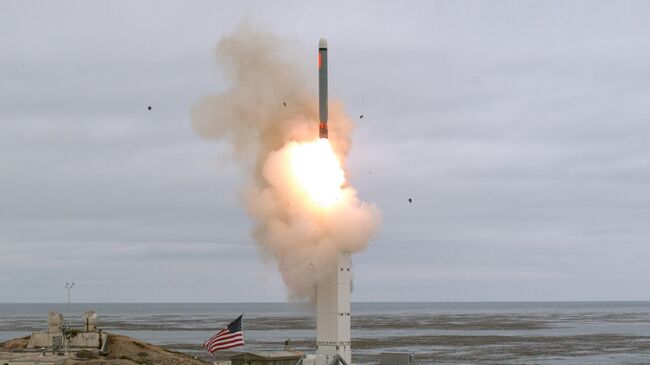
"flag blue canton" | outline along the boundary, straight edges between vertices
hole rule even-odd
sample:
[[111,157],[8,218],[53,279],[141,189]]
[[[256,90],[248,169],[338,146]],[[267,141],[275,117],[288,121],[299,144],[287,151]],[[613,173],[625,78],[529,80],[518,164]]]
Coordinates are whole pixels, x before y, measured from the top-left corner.
[[227,326],[230,333],[238,332],[242,330],[242,319],[243,315],[240,315],[239,317],[232,322]]

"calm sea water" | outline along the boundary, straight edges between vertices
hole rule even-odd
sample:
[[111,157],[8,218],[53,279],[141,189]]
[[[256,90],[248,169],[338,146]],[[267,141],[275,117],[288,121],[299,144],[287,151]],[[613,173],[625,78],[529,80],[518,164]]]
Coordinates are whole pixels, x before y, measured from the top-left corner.
[[[464,364],[650,364],[650,302],[546,302],[542,303],[354,303],[352,311],[353,361],[359,364],[377,363],[379,353],[386,351],[406,351],[414,353],[416,363]],[[75,304],[69,306],[62,304],[0,304],[0,342],[11,338],[29,335],[32,331],[45,329],[48,310],[60,311],[73,326],[81,326],[81,312],[93,309],[99,314],[99,326],[106,331],[130,336],[180,351],[206,356],[200,343],[243,312],[246,341],[245,350],[266,350],[281,349],[285,340],[290,339],[292,348],[308,352],[315,351],[315,320],[313,310],[309,305],[280,303],[182,304],[129,304],[105,303]],[[217,357],[228,358],[233,352],[223,352]]]

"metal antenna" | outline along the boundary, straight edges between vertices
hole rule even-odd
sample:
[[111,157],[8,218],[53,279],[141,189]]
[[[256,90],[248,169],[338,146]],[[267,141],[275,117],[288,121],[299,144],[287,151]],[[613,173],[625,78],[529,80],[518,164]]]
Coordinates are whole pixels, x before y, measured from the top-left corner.
[[71,282],[66,282],[65,287],[67,290],[67,300],[68,308],[70,305],[70,294],[71,290],[74,286],[74,282],[70,281]]

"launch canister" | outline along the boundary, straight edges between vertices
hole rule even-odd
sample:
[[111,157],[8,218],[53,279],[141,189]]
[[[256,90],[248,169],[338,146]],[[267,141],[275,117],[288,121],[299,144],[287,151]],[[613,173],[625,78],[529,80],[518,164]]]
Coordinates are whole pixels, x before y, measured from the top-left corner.
[[327,47],[327,39],[321,38],[319,42],[318,60],[319,76],[319,134],[319,138],[328,138],[328,128],[327,124],[328,120],[328,92]]

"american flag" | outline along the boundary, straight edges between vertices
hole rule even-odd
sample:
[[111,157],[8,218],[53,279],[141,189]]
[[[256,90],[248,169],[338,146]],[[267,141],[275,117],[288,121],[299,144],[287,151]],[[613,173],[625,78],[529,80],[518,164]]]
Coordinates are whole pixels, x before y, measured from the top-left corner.
[[209,339],[205,341],[203,345],[211,355],[216,351],[244,345],[244,339],[242,321],[243,314],[241,315],[225,327],[215,335]]

